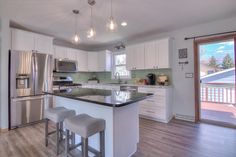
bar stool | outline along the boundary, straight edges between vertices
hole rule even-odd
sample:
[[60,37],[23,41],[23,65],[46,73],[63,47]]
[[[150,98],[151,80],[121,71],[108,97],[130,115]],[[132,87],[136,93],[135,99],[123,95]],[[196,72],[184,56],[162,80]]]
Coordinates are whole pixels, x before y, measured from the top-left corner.
[[[66,156],[71,156],[70,151],[74,149],[79,146],[82,146],[82,156],[84,157],[88,157],[88,150],[97,156],[101,157],[105,157],[105,120],[101,119],[94,118],[86,114],[81,114],[70,118],[66,118],[65,120],[66,136],[65,146],[66,152]],[[88,138],[97,133],[101,134],[100,135],[100,151],[98,151],[88,145]],[[71,147],[69,145],[69,133],[70,131],[81,136],[81,143],[78,144]]]
[[[63,122],[65,118],[69,118],[70,117],[75,116],[75,112],[74,110],[70,110],[63,107],[56,107],[54,108],[50,108],[46,110],[45,111],[45,146],[47,147],[48,145],[49,135],[56,133],[56,154],[59,155],[59,144],[63,139],[63,134],[65,134],[63,130]],[[49,120],[54,122],[55,124],[56,122],[56,130],[51,132],[48,132],[48,124]],[[72,143],[74,143],[74,134],[72,134],[71,137]]]

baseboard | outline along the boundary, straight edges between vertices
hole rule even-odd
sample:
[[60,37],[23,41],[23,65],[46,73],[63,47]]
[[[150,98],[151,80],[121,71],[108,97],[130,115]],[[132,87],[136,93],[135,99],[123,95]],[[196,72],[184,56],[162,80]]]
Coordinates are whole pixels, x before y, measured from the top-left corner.
[[184,115],[180,114],[175,114],[175,119],[177,119],[191,122],[195,122],[195,117],[193,116]]
[[0,132],[3,133],[4,132],[8,132],[10,130],[8,128],[2,129],[0,127]]

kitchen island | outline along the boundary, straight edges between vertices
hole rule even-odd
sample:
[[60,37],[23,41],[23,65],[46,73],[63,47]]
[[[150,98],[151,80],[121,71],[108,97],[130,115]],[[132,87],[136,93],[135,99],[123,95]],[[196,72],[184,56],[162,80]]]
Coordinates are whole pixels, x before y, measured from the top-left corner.
[[[58,90],[51,92],[46,93],[55,96],[55,108],[60,106],[75,110],[76,114],[80,114],[85,113],[96,118],[101,118],[106,121],[105,138],[105,153],[106,157],[130,157],[136,152],[137,148],[137,144],[139,141],[139,107],[138,102],[147,98],[153,94],[147,94],[129,91],[109,90],[91,89],[78,88],[74,89]],[[89,138],[89,145],[99,150],[99,135],[97,134]],[[76,142],[80,142],[80,137],[76,135]]]

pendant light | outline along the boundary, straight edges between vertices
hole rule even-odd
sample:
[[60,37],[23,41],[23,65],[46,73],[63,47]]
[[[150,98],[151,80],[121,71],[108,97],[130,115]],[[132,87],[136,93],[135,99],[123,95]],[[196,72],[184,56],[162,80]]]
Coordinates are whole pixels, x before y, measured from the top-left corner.
[[73,10],[73,12],[75,15],[75,33],[73,37],[73,43],[78,44],[80,41],[81,40],[77,30],[78,28],[77,29],[78,24],[77,26],[78,22],[78,18],[79,10]]
[[87,38],[94,38],[96,34],[96,32],[93,26],[93,18],[92,5],[91,6],[91,15],[90,19],[91,17],[90,21],[91,19],[90,24],[90,28],[87,32]]
[[111,6],[111,14],[109,19],[108,20],[107,25],[107,29],[112,32],[116,31],[117,29],[117,24],[113,16],[113,0],[111,0],[111,4],[110,2]]

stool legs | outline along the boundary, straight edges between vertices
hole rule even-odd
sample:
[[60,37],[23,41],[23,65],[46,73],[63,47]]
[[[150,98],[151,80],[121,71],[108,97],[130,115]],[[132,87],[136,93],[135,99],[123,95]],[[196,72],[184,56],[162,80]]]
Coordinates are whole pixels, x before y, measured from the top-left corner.
[[88,157],[88,138],[83,138],[82,136],[82,153],[83,157]]
[[59,145],[60,141],[59,137],[60,131],[60,123],[56,123],[56,154],[59,155]]
[[59,133],[60,137],[60,141],[64,140],[63,139],[63,122],[60,122],[59,126],[60,128],[60,135]]
[[47,148],[48,144],[48,124],[49,120],[47,118],[45,121],[45,145]]
[[75,133],[71,132],[71,145],[74,146],[75,144]]
[[66,157],[68,156],[69,152],[69,130],[66,129],[66,133],[65,146],[65,151]]
[[104,130],[100,132],[100,155],[101,157],[105,157],[105,131]]

